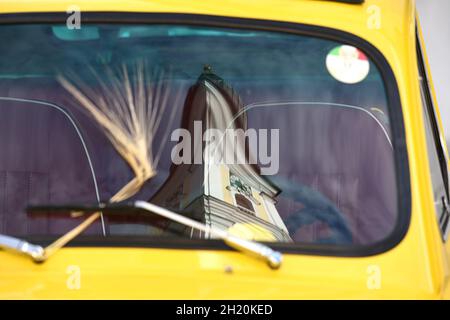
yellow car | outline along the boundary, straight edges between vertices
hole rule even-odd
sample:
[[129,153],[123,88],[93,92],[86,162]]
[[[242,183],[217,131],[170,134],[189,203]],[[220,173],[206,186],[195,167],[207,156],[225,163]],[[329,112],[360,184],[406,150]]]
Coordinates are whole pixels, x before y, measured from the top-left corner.
[[0,4],[0,279],[0,299],[434,299],[450,298],[449,270],[449,180],[447,151],[420,29],[413,0],[340,0],[330,1],[298,0],[224,0],[37,1],[5,0]]

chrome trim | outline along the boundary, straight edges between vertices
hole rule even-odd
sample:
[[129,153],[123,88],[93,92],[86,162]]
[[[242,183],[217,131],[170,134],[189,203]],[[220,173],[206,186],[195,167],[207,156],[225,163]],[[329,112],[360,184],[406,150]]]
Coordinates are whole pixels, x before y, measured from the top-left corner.
[[233,122],[241,114],[246,111],[254,108],[261,107],[272,106],[295,105],[325,105],[352,109],[356,110],[361,111],[369,115],[381,128],[392,149],[392,144],[391,139],[387,131],[381,122],[369,111],[362,107],[351,105],[338,103],[320,102],[314,102],[290,101],[288,102],[284,102],[262,103],[253,103],[246,106],[234,117]]
[[42,262],[44,259],[44,250],[41,246],[32,244],[24,240],[23,240],[9,236],[4,235],[0,235],[0,249],[10,250],[16,252],[22,253],[32,258],[36,262]]

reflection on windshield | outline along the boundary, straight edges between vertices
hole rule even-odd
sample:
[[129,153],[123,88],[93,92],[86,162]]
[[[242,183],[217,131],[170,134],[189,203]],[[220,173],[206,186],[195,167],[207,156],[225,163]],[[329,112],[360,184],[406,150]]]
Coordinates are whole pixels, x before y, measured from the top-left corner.
[[[288,231],[275,206],[276,196],[281,191],[264,176],[260,174],[261,169],[249,154],[249,145],[256,143],[247,139],[250,135],[247,130],[247,118],[245,113],[234,120],[233,115],[239,114],[243,107],[238,95],[210,70],[206,70],[191,89],[186,100],[189,104],[184,106],[183,125],[171,138],[179,139],[172,153],[172,158],[177,165],[173,165],[166,181],[150,201],[187,214],[193,213],[195,218],[204,221],[208,224],[225,230],[237,224],[258,240],[291,241]],[[199,238],[206,238],[210,235],[198,234]],[[199,137],[200,141],[191,140]],[[234,133],[241,132],[240,136]]]
[[[38,216],[26,216],[24,208],[29,204],[93,203],[108,200],[134,177],[133,170],[111,143],[105,130],[83,111],[78,102],[57,80],[58,76],[73,73],[84,83],[91,97],[102,93],[105,104],[135,103],[109,93],[127,89],[120,81],[101,81],[102,69],[118,70],[144,60],[150,67],[166,71],[163,77],[148,76],[143,80],[131,71],[128,89],[155,93],[151,105],[165,104],[165,112],[157,112],[158,126],[148,150],[158,150],[156,175],[133,197],[154,203],[215,227],[255,240],[346,245],[370,244],[382,240],[394,229],[397,216],[396,184],[388,107],[382,79],[375,65],[357,48],[318,38],[257,31],[240,31],[219,28],[141,25],[137,26],[104,25],[81,37],[67,34],[63,26],[29,25],[25,26],[5,26],[0,29],[0,40],[11,45],[0,49],[0,179],[1,192],[0,233],[18,236],[49,235],[53,236],[63,234],[81,222],[82,218],[57,216],[50,213]],[[126,215],[105,217],[104,226],[108,236],[121,235],[170,236],[180,233],[192,238],[209,239],[213,236],[167,221]],[[102,225],[97,221],[84,234],[97,235],[102,234]],[[11,41],[11,34],[23,40]]]

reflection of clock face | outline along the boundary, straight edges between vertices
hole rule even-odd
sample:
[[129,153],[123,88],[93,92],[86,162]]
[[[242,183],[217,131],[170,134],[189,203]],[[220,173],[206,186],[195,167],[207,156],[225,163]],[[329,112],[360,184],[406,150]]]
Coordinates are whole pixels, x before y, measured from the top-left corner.
[[251,188],[243,183],[239,178],[233,175],[230,175],[230,185],[238,192],[247,195],[251,195]]
[[369,72],[370,66],[367,56],[360,50],[352,46],[346,45],[341,45],[331,50],[326,59],[326,66],[330,74],[338,81],[349,84],[354,84],[363,81],[367,76]]

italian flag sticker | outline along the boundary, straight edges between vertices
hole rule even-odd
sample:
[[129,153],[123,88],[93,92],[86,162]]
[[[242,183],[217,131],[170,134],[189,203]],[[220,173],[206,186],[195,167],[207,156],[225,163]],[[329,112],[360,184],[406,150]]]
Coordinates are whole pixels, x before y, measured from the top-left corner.
[[352,46],[346,45],[343,45],[336,47],[330,51],[326,58],[326,66],[330,74],[338,81],[349,84],[355,84],[364,80],[368,76],[370,65],[367,56],[360,50]]

